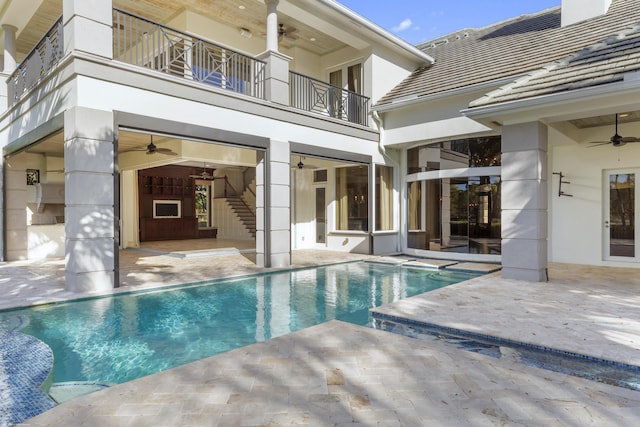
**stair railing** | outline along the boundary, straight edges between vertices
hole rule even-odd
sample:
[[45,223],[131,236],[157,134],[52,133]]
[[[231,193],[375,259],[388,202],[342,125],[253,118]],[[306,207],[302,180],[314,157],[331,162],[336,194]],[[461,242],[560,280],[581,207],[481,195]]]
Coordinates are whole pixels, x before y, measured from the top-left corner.
[[256,213],[252,210],[242,198],[237,191],[229,181],[227,176],[226,175],[222,178],[224,178],[225,185],[224,190],[224,197],[227,198],[228,196],[228,189],[232,190],[233,194],[238,196],[239,199],[242,203],[253,216],[254,218],[256,217]]

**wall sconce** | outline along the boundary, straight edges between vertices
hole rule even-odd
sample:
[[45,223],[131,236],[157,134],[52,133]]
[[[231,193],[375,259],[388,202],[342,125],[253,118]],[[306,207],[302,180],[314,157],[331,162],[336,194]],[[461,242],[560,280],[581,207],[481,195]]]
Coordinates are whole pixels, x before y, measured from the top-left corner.
[[249,29],[242,27],[244,28],[240,28],[240,35],[246,38],[250,38],[252,37],[252,33]]

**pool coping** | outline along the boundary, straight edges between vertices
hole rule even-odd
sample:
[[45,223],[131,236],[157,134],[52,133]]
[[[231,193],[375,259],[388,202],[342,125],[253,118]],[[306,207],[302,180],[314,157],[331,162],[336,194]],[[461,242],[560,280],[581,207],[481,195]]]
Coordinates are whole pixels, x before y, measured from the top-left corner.
[[482,340],[499,345],[512,346],[530,349],[584,360],[607,365],[615,366],[640,372],[640,365],[635,365],[622,362],[555,348],[506,338],[499,337],[492,335],[467,331],[460,329],[422,321],[376,312],[375,308],[370,310],[371,315],[374,320],[384,321],[386,320],[400,324],[410,326],[416,326],[437,331],[441,331],[444,334],[456,335],[465,338]]

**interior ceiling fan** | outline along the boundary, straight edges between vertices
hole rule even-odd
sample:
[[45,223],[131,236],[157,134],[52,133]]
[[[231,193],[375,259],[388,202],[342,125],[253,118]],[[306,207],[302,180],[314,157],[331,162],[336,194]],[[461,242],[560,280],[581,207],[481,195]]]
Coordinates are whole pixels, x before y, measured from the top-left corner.
[[317,167],[313,165],[303,163],[303,159],[307,159],[299,155],[299,161],[296,166],[297,166],[298,169],[317,169]]
[[623,137],[618,134],[618,113],[615,116],[615,134],[611,137],[609,141],[597,141],[591,142],[594,146],[605,145],[610,144],[615,147],[619,147],[624,145],[630,142],[640,142],[640,137]]
[[190,178],[200,179],[201,180],[216,180],[214,179],[218,178],[213,176],[213,171],[214,173],[215,169],[211,169],[211,173],[210,174],[207,170],[203,165],[203,171],[199,174],[197,174],[189,175]]
[[176,153],[170,149],[166,148],[158,147],[154,144],[153,139],[153,135],[150,135],[150,142],[146,147],[145,149],[133,150],[131,151],[145,151],[147,155],[157,154],[172,155],[174,156],[178,154]]

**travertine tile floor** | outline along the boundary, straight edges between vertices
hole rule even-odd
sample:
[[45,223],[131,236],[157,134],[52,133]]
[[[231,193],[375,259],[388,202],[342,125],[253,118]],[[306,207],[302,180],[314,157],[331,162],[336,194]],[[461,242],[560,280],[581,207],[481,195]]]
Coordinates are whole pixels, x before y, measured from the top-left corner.
[[[68,425],[107,426],[138,425],[378,425],[382,426],[463,425],[567,425],[640,426],[640,393],[526,366],[508,359],[497,359],[456,349],[440,343],[425,342],[334,321],[270,341],[247,347],[69,401],[29,421],[27,425]],[[504,280],[496,273],[381,308],[395,315],[450,327],[537,343],[570,351],[640,365],[640,270],[563,265],[550,265],[550,282],[541,284]],[[229,275],[242,275],[261,271],[244,254],[206,258],[185,259],[126,250],[121,254],[122,290],[191,282]],[[75,296],[63,291],[63,264],[59,261],[0,264],[0,308]],[[292,255],[295,267],[359,259],[364,256],[323,251],[298,251]]]
[[137,380],[67,402],[24,423],[33,426],[291,426],[479,426],[502,425],[547,426],[634,426],[640,419],[640,393],[536,369],[503,359],[499,360],[434,343],[425,343],[402,336],[335,321]]

